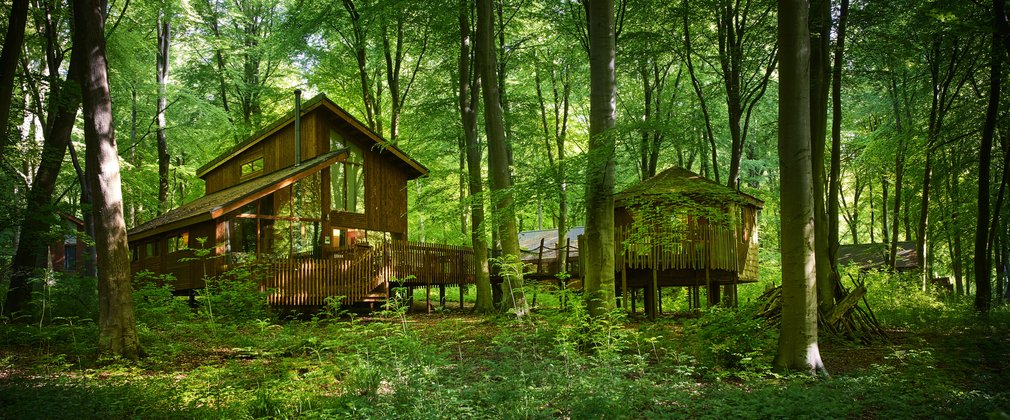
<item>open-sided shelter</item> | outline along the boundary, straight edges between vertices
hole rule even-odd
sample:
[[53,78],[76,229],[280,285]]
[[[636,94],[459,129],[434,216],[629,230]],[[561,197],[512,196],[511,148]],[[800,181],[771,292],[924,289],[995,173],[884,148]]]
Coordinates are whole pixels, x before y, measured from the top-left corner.
[[661,287],[687,287],[692,293],[692,306],[700,306],[699,290],[706,287],[709,305],[720,302],[720,285],[726,290],[726,301],[734,303],[737,284],[757,281],[758,259],[758,235],[757,216],[764,203],[760,199],[725,186],[682,168],[673,167],[629,187],[615,195],[615,244],[618,292],[627,303],[628,290],[644,289],[647,312],[655,315],[655,297]]

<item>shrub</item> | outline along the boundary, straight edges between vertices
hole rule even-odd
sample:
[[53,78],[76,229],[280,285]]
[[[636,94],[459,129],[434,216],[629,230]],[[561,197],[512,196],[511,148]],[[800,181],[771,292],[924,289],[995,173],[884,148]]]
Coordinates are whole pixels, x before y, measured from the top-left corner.
[[173,321],[181,321],[191,319],[192,311],[184,301],[174,295],[172,284],[174,277],[170,274],[156,274],[145,270],[135,274],[133,281],[134,285],[133,298],[135,315],[138,322],[151,325]]
[[238,323],[247,322],[270,317],[267,299],[268,292],[260,289],[260,274],[254,266],[242,266],[228,271],[222,275],[205,278],[206,287],[200,293],[203,304],[200,312],[214,320]]

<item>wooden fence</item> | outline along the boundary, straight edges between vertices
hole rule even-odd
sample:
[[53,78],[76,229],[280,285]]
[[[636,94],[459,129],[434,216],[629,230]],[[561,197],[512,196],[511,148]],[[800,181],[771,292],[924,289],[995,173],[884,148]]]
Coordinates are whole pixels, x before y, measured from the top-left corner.
[[321,259],[301,258],[274,259],[266,262],[269,274],[263,286],[271,291],[268,299],[271,305],[288,306],[315,306],[324,304],[327,297],[342,296],[344,305],[359,302],[378,288],[391,282],[404,282],[413,284],[446,285],[472,284],[475,280],[472,249],[466,247],[392,240],[371,246],[355,246],[338,249],[330,253],[330,257]]

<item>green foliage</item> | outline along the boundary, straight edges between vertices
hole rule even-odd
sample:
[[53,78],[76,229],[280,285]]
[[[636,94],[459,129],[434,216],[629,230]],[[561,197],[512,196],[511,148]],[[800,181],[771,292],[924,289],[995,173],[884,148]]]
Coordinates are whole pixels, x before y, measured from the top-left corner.
[[718,368],[714,373],[717,377],[727,375],[765,375],[771,371],[771,360],[777,340],[777,331],[768,327],[762,320],[756,319],[753,315],[757,309],[757,303],[737,309],[728,309],[720,307],[713,307],[706,310],[701,317],[690,321],[685,326],[685,334],[693,334],[696,355],[705,363]]
[[174,277],[169,274],[159,275],[146,270],[135,274],[133,279],[134,285],[133,297],[134,313],[138,323],[152,325],[160,323],[169,323],[185,321],[192,317],[192,311],[186,303],[172,294]]
[[267,302],[268,291],[260,288],[262,273],[256,270],[254,266],[242,265],[218,276],[213,276],[205,278],[206,287],[198,292],[201,303],[201,314],[213,321],[240,323],[271,317]]

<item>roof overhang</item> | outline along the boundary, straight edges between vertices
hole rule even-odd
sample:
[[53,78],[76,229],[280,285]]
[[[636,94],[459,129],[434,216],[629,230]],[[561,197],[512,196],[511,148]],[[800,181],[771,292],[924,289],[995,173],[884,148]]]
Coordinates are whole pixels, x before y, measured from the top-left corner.
[[[294,165],[202,197],[187,205],[177,208],[135,228],[128,236],[130,241],[141,240],[166,232],[183,228],[199,223],[219,218],[248,204],[293,184],[333,164],[346,159],[349,153],[346,148],[324,154],[298,165]],[[159,219],[163,220],[174,216],[173,212],[189,213],[163,224],[158,223]]]
[[[301,112],[303,116],[321,107],[325,108],[355,129],[363,133],[379,147],[383,150],[390,152],[410,169],[411,173],[408,179],[413,179],[427,175],[429,171],[426,167],[410,157],[392,143],[382,137],[345,110],[337,105],[322,93],[304,103]],[[202,178],[211,171],[243,152],[253,147],[266,138],[287,126],[294,123],[295,119],[294,110],[272,124],[254,134],[231,149],[199,168],[196,175]]]

